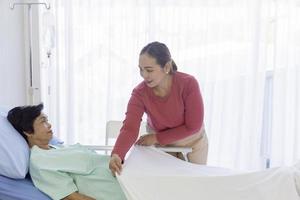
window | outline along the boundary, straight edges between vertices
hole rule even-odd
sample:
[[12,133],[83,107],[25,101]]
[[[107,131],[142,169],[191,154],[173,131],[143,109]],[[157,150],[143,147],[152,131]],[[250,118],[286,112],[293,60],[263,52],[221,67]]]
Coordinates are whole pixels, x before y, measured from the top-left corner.
[[[181,0],[163,1],[156,0],[122,1],[118,0],[108,1],[90,0],[86,1],[53,1],[51,11],[54,17],[55,31],[55,46],[42,79],[44,91],[50,92],[50,96],[44,95],[43,99],[49,107],[49,116],[58,135],[68,143],[80,142],[86,144],[104,144],[105,124],[107,120],[123,120],[127,102],[135,85],[142,81],[137,68],[139,50],[149,42],[156,40],[166,43],[180,71],[192,74],[198,79],[205,102],[205,124],[210,141],[209,164],[242,169],[252,169],[265,167],[264,155],[273,162],[274,148],[277,144],[274,139],[281,136],[277,126],[287,127],[287,124],[278,123],[277,116],[286,116],[284,108],[278,110],[277,97],[287,85],[280,89],[277,74],[288,63],[290,74],[286,74],[285,81],[291,74],[294,78],[293,89],[289,91],[290,98],[294,99],[293,104],[286,104],[300,112],[296,100],[299,95],[299,88],[294,85],[299,79],[299,59],[295,56],[299,54],[299,18],[299,1],[280,1],[241,0],[221,1]],[[294,125],[300,120],[296,113],[292,118]],[[262,147],[270,150],[268,154],[262,154]],[[265,78],[269,71],[273,79]],[[290,133],[297,133],[294,128]],[[282,156],[278,160],[283,161]],[[272,104],[267,100],[272,100]]]

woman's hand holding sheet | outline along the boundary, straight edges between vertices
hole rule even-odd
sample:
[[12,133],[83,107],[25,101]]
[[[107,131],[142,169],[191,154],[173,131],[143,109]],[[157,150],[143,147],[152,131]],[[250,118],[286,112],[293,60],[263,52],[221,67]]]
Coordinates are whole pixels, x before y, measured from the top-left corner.
[[122,166],[122,161],[120,157],[116,154],[113,154],[111,157],[109,164],[109,167],[115,177],[116,173],[119,175],[121,174]]

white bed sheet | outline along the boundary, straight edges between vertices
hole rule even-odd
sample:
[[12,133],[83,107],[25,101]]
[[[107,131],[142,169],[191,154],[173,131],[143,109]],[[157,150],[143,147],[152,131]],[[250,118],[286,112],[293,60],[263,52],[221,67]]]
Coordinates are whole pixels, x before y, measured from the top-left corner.
[[244,173],[221,168],[196,165],[179,160],[163,152],[153,148],[136,146],[131,152],[123,167],[122,174],[117,177],[125,193],[128,200],[169,200],[179,200],[186,199],[191,200],[195,199],[212,200],[287,200],[300,200],[296,190],[294,177],[295,171],[295,167],[286,167],[270,169],[258,172]]

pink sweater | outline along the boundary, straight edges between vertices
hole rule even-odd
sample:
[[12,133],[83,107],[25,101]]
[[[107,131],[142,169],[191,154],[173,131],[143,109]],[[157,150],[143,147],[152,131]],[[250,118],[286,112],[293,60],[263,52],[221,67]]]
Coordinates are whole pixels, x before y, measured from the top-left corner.
[[167,96],[163,97],[155,96],[151,88],[150,88],[142,81],[133,91],[127,107],[126,117],[124,121],[112,153],[118,154],[122,160],[123,160],[130,147],[136,142],[139,132],[140,123],[144,112],[147,114],[147,123],[156,132],[158,142],[162,145],[170,144],[193,134],[199,131],[202,126],[204,114],[203,102],[198,83],[196,79],[192,76],[181,72],[175,72],[173,75],[171,90]]

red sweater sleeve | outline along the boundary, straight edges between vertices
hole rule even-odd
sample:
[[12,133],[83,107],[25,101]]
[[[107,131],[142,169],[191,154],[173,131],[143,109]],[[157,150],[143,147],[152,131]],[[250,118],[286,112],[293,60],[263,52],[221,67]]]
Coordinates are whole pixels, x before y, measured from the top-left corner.
[[120,131],[120,133],[117,139],[113,150],[111,154],[118,154],[123,161],[126,154],[137,139],[139,132],[140,125],[141,121],[144,111],[144,107],[143,103],[141,99],[141,94],[135,90],[133,90],[131,97],[128,103],[127,109],[126,116],[125,120],[123,121],[123,125]]
[[158,132],[157,135],[158,142],[162,145],[169,144],[189,136],[199,131],[203,124],[204,112],[203,100],[201,95],[199,86],[197,80],[193,77],[185,84],[187,84],[183,90],[182,94],[184,103],[184,122],[182,125],[172,128],[167,129],[163,131]]

